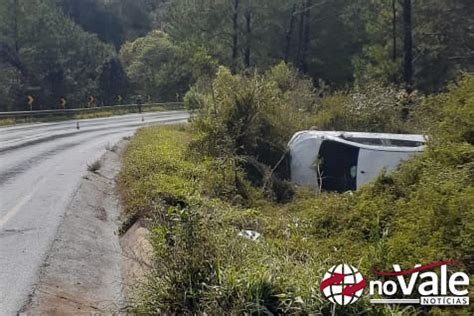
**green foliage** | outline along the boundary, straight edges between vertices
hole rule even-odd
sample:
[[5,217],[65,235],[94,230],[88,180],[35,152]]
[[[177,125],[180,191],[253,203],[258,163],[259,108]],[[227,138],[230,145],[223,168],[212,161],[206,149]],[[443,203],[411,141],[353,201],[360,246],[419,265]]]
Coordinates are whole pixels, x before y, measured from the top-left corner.
[[431,132],[436,136],[450,141],[459,142],[464,141],[474,146],[474,76],[470,75],[465,75],[456,83],[451,85],[449,93],[442,94],[428,99],[426,107],[432,111],[436,116],[439,123]]
[[[279,204],[270,201],[255,189],[247,204],[235,203],[234,174],[238,169],[233,163],[222,165],[221,156],[209,157],[189,150],[189,146],[203,137],[187,128],[151,128],[140,131],[127,150],[124,170],[121,177],[127,210],[132,213],[145,209],[152,222],[152,239],[156,257],[152,276],[143,288],[135,307],[137,312],[149,314],[197,314],[201,313],[232,314],[328,314],[332,306],[321,296],[317,287],[323,274],[331,266],[342,262],[354,264],[369,278],[372,269],[391,270],[391,264],[398,263],[405,268],[445,260],[460,260],[467,264],[465,268],[472,273],[474,230],[474,145],[470,142],[472,133],[472,76],[467,76],[446,93],[428,98],[416,110],[429,112],[435,105],[444,115],[430,115],[432,134],[425,153],[406,163],[395,173],[380,175],[376,181],[351,194],[317,193],[301,187],[289,203]],[[231,91],[245,91],[246,80],[221,69],[214,85],[220,102],[233,102]],[[361,313],[369,315],[400,315],[421,313],[421,310],[395,308],[370,305],[364,297],[362,302],[346,307],[343,312],[349,314]],[[242,228],[256,230],[263,236],[255,243],[237,235]],[[429,313],[435,314],[468,313],[469,309],[433,308]],[[222,113],[228,113],[222,108],[216,108]]]
[[[452,80],[459,76],[462,71],[470,71],[472,64],[472,47],[463,44],[472,40],[474,32],[468,25],[472,25],[474,13],[471,1],[467,0],[451,1],[430,0],[426,1],[412,1],[413,27],[413,53],[416,57],[414,63],[414,80],[416,88],[426,92],[433,92],[441,90]],[[402,75],[403,47],[403,27],[402,6],[399,1],[357,0],[347,5],[344,11],[346,16],[345,22],[354,30],[356,38],[360,38],[364,48],[353,56],[354,70],[356,82],[363,83],[368,80],[376,80],[387,83],[400,83]],[[394,30],[393,19],[394,12],[396,17]],[[395,12],[392,10],[395,3]],[[396,44],[394,51],[394,39]]]
[[[85,105],[90,94],[98,98],[98,104],[109,104],[118,90],[152,97],[154,101],[174,101],[182,98],[195,82],[207,91],[219,64],[237,73],[251,73],[254,69],[264,72],[284,61],[309,76],[319,89],[326,90],[325,82],[338,89],[350,87],[353,83],[364,87],[369,82],[376,81],[385,85],[401,83],[403,53],[403,29],[402,6],[399,1],[357,0],[261,0],[256,2],[247,0],[177,1],[121,0],[39,0],[32,3],[25,0],[5,0],[0,3],[0,69],[3,75],[0,79],[0,107],[6,110],[27,110],[26,95],[35,96],[35,109],[58,107],[59,99],[65,96],[69,107],[80,107]],[[428,0],[413,2],[413,43],[415,88],[423,92],[442,91],[450,81],[464,71],[472,71],[472,25],[473,7],[469,0],[447,1]],[[119,71],[112,71],[110,60],[117,59],[116,52],[121,51],[120,59],[133,86],[130,90]],[[190,103],[198,102],[190,108],[202,105],[195,94]]]
[[14,104],[22,98],[22,92],[24,83],[22,81],[22,77],[20,71],[14,67],[10,65],[6,64],[0,62],[0,71],[2,72],[2,76],[0,76],[0,111],[10,111],[15,109]]
[[192,84],[200,77],[208,77],[212,76],[215,70],[215,64],[211,58],[202,49],[175,45],[170,39],[168,35],[160,31],[153,31],[146,36],[138,39],[133,42],[127,43],[121,49],[120,56],[134,89],[139,93],[145,96],[150,96],[155,100],[167,101],[181,99]]
[[294,132],[311,126],[311,112],[315,106],[316,96],[311,81],[300,76],[294,69],[282,63],[263,74],[254,73],[248,76],[234,75],[226,68],[221,66],[210,90],[200,92],[198,87],[191,90],[184,99],[188,108],[200,108],[193,120],[193,127],[197,136],[191,147],[199,153],[226,160],[232,160],[246,174],[248,179],[278,200],[287,200],[291,195],[292,190],[283,180],[289,175],[285,159],[286,144]]
[[213,84],[211,92],[205,91],[200,96],[196,90],[191,90],[189,100],[198,100],[193,103],[203,105],[193,121],[193,125],[199,137],[197,144],[207,153],[213,156],[230,155],[246,156],[253,155],[259,150],[258,146],[267,146],[271,148],[282,149],[293,132],[307,125],[307,113],[313,109],[316,98],[314,90],[310,81],[300,77],[296,71],[284,64],[280,64],[262,75],[256,74],[249,76],[232,75],[228,69],[221,67]]
[[[96,36],[85,32],[71,21],[49,0],[44,0],[31,2],[22,0],[14,1],[1,1],[0,11],[8,17],[0,21],[0,28],[4,29],[2,41],[2,53],[0,57],[0,64],[6,64],[8,68],[15,68],[22,76],[13,77],[14,82],[9,86],[10,92],[9,96],[13,101],[16,109],[23,110],[27,108],[25,100],[27,94],[33,94],[36,99],[36,109],[41,104],[56,107],[59,102],[59,98],[64,97],[68,98],[68,106],[79,106],[83,104],[87,95],[95,94],[97,87],[96,83],[97,69],[106,59],[113,55],[113,48],[100,42]],[[10,90],[21,89],[18,93]]]
[[[87,0],[78,1],[72,0],[54,0],[64,13],[72,20],[87,32],[97,34],[100,40],[112,44],[116,47],[120,47],[125,39],[125,30],[126,32],[124,17],[119,16],[114,8],[113,1]],[[146,14],[143,14],[139,23],[136,23],[136,26],[147,22]],[[131,10],[124,12],[125,15],[130,14]],[[122,7],[128,1],[123,1]]]
[[208,95],[201,93],[197,87],[198,86],[192,86],[189,91],[188,91],[184,97],[184,104],[186,109],[192,112],[200,109],[205,107],[207,103],[208,104],[212,102],[212,101]]
[[358,86],[347,92],[337,92],[322,99],[316,112],[315,117],[315,128],[321,130],[336,130],[372,132],[386,132],[403,133],[416,131],[419,123],[414,119],[409,120],[409,114],[403,114],[414,108],[417,108],[420,103],[422,98],[412,94],[408,100],[404,91],[388,86],[384,86],[378,83],[372,82],[362,86]]
[[[395,35],[393,28],[393,20],[392,1],[361,1],[357,0],[348,5],[345,9],[345,23],[357,33],[355,36],[361,40],[363,44],[362,49],[353,56],[354,76],[357,84],[363,84],[367,81],[371,81],[375,80],[384,84],[393,83],[397,84],[401,82],[402,74],[403,35],[401,31],[403,26],[401,16],[401,5],[395,1],[396,26]],[[394,52],[394,39],[396,46]]]
[[[152,274],[143,288],[135,307],[135,312],[149,314],[169,313],[173,314],[218,313],[292,313],[330,310],[316,288],[325,267],[321,263],[326,257],[318,253],[314,239],[306,240],[307,233],[300,229],[302,223],[296,215],[265,201],[257,192],[254,196],[256,203],[253,209],[233,205],[233,194],[227,194],[223,188],[234,186],[232,174],[236,171],[231,167],[226,171],[216,167],[220,160],[197,159],[190,155],[187,147],[192,138],[188,128],[156,127],[140,131],[127,150],[124,169],[121,175],[121,185],[126,208],[130,216],[139,211],[153,222],[152,239],[155,255]],[[254,243],[237,235],[240,230],[254,228],[263,233],[263,240]]]
[[98,81],[101,101],[106,105],[114,105],[118,103],[117,99],[119,95],[123,97],[126,96],[129,88],[129,84],[128,79],[126,75],[118,58],[112,58],[107,61],[100,67]]
[[[335,85],[340,86],[352,81],[353,68],[351,62],[353,52],[358,50],[360,45],[347,26],[341,13],[350,1],[343,0],[333,1],[329,4],[324,1],[314,1],[312,6],[306,9],[308,2],[298,0],[286,1],[264,0],[256,2],[246,0],[228,1],[199,1],[191,5],[186,1],[178,0],[170,3],[164,15],[166,21],[165,29],[176,41],[189,42],[197,46],[204,45],[221,64],[234,70],[241,70],[249,67],[253,68],[266,69],[282,61],[292,63],[301,70],[306,71],[316,81],[321,78]],[[307,37],[302,36],[306,26],[310,31]],[[246,60],[247,53],[249,57],[249,65]],[[302,67],[305,63],[309,67]]]

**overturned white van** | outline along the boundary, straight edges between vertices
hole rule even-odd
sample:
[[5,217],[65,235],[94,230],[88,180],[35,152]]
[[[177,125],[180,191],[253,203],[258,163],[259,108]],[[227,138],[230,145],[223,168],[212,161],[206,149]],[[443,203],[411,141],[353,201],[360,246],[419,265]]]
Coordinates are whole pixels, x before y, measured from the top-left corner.
[[398,167],[403,160],[407,160],[412,156],[423,151],[426,141],[425,135],[410,135],[375,133],[341,132],[303,131],[294,135],[289,143],[291,181],[302,186],[309,186],[318,190],[342,192],[356,190],[379,175],[382,170],[392,171]]

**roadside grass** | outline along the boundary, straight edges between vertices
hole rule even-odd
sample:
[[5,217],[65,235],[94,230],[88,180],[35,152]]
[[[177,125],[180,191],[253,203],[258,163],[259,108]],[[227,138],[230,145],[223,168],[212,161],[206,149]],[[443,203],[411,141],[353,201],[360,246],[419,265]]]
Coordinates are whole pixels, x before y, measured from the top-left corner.
[[[400,263],[404,268],[449,259],[471,262],[474,236],[473,191],[472,180],[468,175],[474,172],[472,161],[474,150],[472,145],[453,145],[435,149],[404,165],[399,172],[389,176],[383,174],[372,184],[353,194],[317,194],[307,189],[299,189],[291,202],[284,204],[268,201],[259,190],[248,183],[232,163],[196,155],[187,146],[196,137],[187,126],[142,128],[131,141],[125,155],[119,186],[127,217],[148,219],[155,259],[152,272],[134,303],[134,312],[149,314],[330,314],[332,305],[321,295],[318,287],[325,272],[333,265],[345,263],[358,267],[366,278],[372,278],[371,269],[392,270],[391,264]],[[379,315],[415,314],[424,311],[414,309],[402,310],[396,307],[370,305],[366,295],[361,302],[338,309],[336,313]],[[254,242],[238,235],[242,229],[258,231],[263,236]],[[448,314],[456,310],[433,308],[428,312],[436,314]]]
[[[48,115],[27,117],[17,118],[10,118],[0,119],[0,126],[7,126],[19,124],[32,123],[59,122],[59,121],[76,120],[99,118],[102,118],[114,116],[118,116],[136,113],[138,113],[138,109],[134,108],[125,109],[123,108],[118,108],[116,109],[110,109],[102,111],[93,112],[89,113],[80,113],[68,115]],[[148,107],[143,107],[142,113],[158,112],[170,110],[162,106],[152,106]]]
[[16,124],[16,121],[13,119],[8,118],[6,119],[0,119],[0,126],[7,126]]

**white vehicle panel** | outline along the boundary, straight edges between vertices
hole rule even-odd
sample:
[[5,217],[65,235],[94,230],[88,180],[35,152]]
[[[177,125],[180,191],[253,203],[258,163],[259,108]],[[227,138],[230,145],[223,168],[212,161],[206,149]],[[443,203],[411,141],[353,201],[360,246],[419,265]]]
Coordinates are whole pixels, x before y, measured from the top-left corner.
[[[356,168],[351,168],[349,172],[343,173],[346,179],[355,175],[356,185],[347,185],[359,188],[379,175],[383,168],[390,172],[396,169],[402,161],[406,160],[418,153],[423,152],[427,137],[423,135],[348,132],[334,131],[300,131],[293,136],[288,145],[291,158],[290,168],[291,176],[291,181],[298,185],[311,187],[315,189],[320,189],[316,167],[317,160],[320,155],[325,155],[329,153],[320,153],[322,144],[326,141],[339,143],[359,149]],[[338,156],[333,154],[329,157],[322,157],[323,164],[330,157],[332,164],[332,172],[338,173],[337,164],[341,164],[341,170],[347,169],[346,162],[346,156]],[[339,179],[323,170],[321,175],[335,179]],[[321,188],[325,191],[324,180]]]
[[388,172],[396,170],[403,160],[407,160],[415,154],[415,152],[402,152],[388,151],[374,150],[360,149],[359,154],[357,176],[357,188],[359,188],[372,180],[380,174],[384,169]]

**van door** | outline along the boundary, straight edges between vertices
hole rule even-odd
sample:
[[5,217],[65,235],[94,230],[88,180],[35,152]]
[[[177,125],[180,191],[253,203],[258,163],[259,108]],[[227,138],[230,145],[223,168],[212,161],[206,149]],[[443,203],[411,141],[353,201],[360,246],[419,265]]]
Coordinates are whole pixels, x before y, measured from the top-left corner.
[[342,143],[329,140],[323,141],[319,152],[318,159],[322,190],[339,192],[354,191],[357,189],[357,169],[359,152],[359,148]]
[[360,152],[358,162],[357,189],[358,188],[374,179],[384,170],[391,172],[398,168],[402,161],[407,160],[413,156],[417,152],[406,151],[402,152],[383,150],[379,150],[361,149]]

